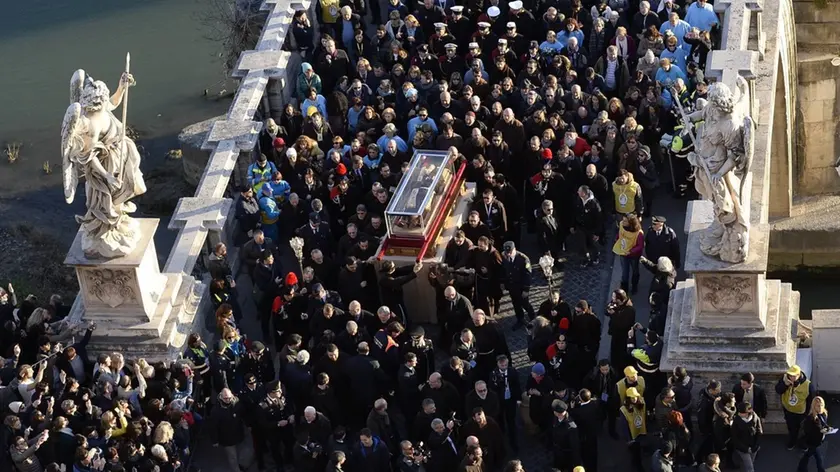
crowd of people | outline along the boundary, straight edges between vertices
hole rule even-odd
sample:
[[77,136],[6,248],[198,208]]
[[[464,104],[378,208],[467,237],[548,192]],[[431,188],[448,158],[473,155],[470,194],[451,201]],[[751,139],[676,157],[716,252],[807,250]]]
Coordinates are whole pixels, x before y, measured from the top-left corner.
[[[191,333],[181,359],[152,363],[115,352],[90,359],[86,349],[96,325],[67,321],[68,307],[56,296],[44,305],[32,296],[18,303],[12,286],[0,292],[0,403],[5,411],[0,437],[3,469],[21,472],[182,471],[192,468],[193,438],[199,431],[224,452],[227,470],[285,470],[326,472],[524,472],[518,453],[526,438],[544,444],[559,472],[597,472],[600,430],[626,443],[634,470],[672,471],[683,465],[713,472],[736,461],[744,471],[752,471],[769,402],[750,372],[732,387],[713,380],[694,396],[692,375],[683,368],[660,372],[667,303],[681,261],[678,237],[652,209],[664,193],[658,178],[670,169],[673,198],[691,197],[690,135],[682,127],[681,113],[704,107],[707,84],[702,72],[720,23],[709,1],[564,0],[560,1],[425,0],[417,4],[400,1],[319,0],[313,19],[303,10],[295,12],[287,45],[303,57],[300,74],[289,76],[295,99],[259,133],[258,152],[236,201],[238,264],[229,259],[226,244],[217,244],[209,258],[215,334],[211,341]],[[375,263],[377,247],[386,234],[385,211],[415,150],[448,150],[478,192],[465,222],[446,247],[444,261],[428,268],[428,280],[416,281],[423,263],[397,268],[393,262]],[[523,251],[523,233],[537,236],[535,254],[596,267],[609,246],[619,258],[623,277],[605,309],[608,340],[602,338],[602,322],[585,299],[571,305],[554,290],[536,310],[531,303],[532,261]],[[789,446],[806,448],[799,470],[805,471],[812,456],[823,470],[821,446],[829,429],[825,403],[795,365],[776,385],[790,430]],[[506,333],[496,319],[504,293],[510,296],[519,329],[527,328],[530,375],[521,379],[513,366]],[[406,315],[402,288],[409,283],[430,283],[436,294],[436,326],[428,332]],[[646,328],[638,323],[632,297],[638,290],[640,265],[655,274],[647,293],[651,308]],[[243,329],[245,297],[253,297],[261,332],[248,334]],[[253,281],[253,293],[240,292],[235,281],[243,272]],[[583,240],[578,254],[569,254],[565,243],[573,236]],[[289,241],[295,236],[304,241],[299,265]],[[598,358],[602,341],[610,343],[609,357]],[[245,443],[252,445],[254,464],[246,464]]]

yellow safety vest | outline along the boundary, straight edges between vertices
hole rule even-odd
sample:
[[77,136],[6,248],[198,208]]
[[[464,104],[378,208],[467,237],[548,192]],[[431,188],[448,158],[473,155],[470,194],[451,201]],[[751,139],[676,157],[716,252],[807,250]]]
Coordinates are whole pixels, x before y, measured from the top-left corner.
[[[252,175],[255,181],[258,177],[268,177],[269,181],[271,177],[271,169],[268,164],[263,168],[259,168],[259,166],[254,166],[252,170]],[[253,188],[255,194],[259,196],[261,191],[262,186],[268,182],[261,180],[254,183]]]
[[340,12],[340,0],[321,0],[322,14],[322,19],[324,23],[334,24],[338,20]]
[[613,188],[615,199],[615,204],[616,212],[623,214],[633,213],[635,210],[635,198],[639,191],[640,188],[637,182],[632,182],[622,185],[615,182],[613,184]]
[[[625,377],[616,383],[618,393],[619,395],[620,403],[623,404],[626,397],[626,391],[628,387],[625,381],[626,379]],[[639,394],[643,396],[645,391],[645,379],[639,375],[637,378],[637,383],[635,386]]]
[[781,396],[782,406],[788,411],[795,414],[805,414],[807,407],[807,399],[809,394],[810,380],[806,380],[798,385],[789,387]]
[[614,253],[621,256],[626,256],[635,246],[639,237],[642,235],[642,231],[632,232],[626,231],[623,226],[620,226],[618,238],[614,245],[613,250]]
[[640,410],[635,408],[628,410],[626,406],[622,406],[620,410],[624,417],[627,423],[631,438],[634,440],[640,435],[646,435],[646,408],[643,406]]

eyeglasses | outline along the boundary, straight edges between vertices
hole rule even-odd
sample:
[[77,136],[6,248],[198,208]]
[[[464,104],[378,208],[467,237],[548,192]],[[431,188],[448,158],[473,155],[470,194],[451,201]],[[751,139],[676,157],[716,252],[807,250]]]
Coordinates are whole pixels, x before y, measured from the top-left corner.
[[420,114],[419,117],[422,118],[426,118],[429,116],[426,114]]
[[480,394],[482,394],[487,393],[487,389],[478,390],[477,388],[476,392]]

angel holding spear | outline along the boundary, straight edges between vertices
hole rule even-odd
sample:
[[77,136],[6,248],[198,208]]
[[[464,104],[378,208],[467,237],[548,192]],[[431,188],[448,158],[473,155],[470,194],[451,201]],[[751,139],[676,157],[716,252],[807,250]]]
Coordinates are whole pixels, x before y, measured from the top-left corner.
[[708,103],[701,109],[687,116],[678,100],[676,102],[687,130],[692,135],[696,151],[689,154],[688,159],[695,168],[695,185],[699,194],[705,199],[713,202],[714,218],[711,226],[700,237],[700,250],[706,255],[716,257],[726,262],[739,263],[746,259],[749,249],[749,200],[744,196],[754,151],[754,132],[755,124],[750,116],[750,97],[747,81],[739,75],[736,80],[737,88],[734,92],[723,82],[716,82],[709,88]]
[[[136,206],[128,200],[146,192],[146,187],[139,167],[140,155],[134,142],[125,135],[125,123],[128,88],[136,83],[129,71],[129,59],[127,55],[126,70],[122,75],[116,92],[112,95],[104,82],[95,80],[80,69],[73,74],[70,87],[71,103],[65,114],[62,126],[62,155],[65,198],[68,203],[73,203],[80,175],[85,178],[86,214],[75,218],[81,224],[83,252],[89,257],[98,258],[110,258],[127,255],[134,249],[139,238],[138,223],[127,215],[136,210]],[[119,121],[112,111],[123,104],[123,122]]]

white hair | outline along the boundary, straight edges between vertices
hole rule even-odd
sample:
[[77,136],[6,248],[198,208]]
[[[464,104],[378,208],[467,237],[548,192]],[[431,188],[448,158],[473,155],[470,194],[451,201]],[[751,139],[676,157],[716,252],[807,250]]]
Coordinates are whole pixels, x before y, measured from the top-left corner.
[[301,365],[305,365],[309,362],[310,358],[310,353],[306,350],[303,350],[299,351],[296,357],[296,361]]
[[151,454],[155,457],[162,460],[167,457],[165,448],[160,444],[156,444],[152,446],[151,450]]
[[387,408],[388,405],[386,400],[381,398],[375,401],[374,406],[375,409],[380,410]]
[[667,272],[669,273],[674,271],[674,266],[671,260],[665,256],[661,256],[657,261],[657,270],[661,272]]
[[377,314],[390,314],[391,312],[391,310],[386,306],[382,306],[377,310]]
[[317,413],[317,411],[315,407],[311,406],[307,406],[304,410],[304,414],[316,415]]

